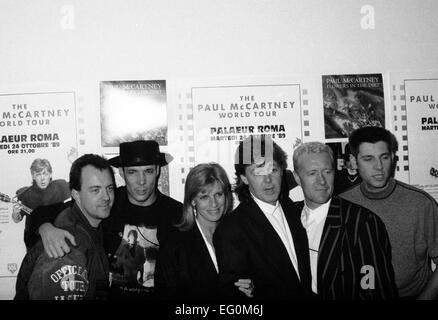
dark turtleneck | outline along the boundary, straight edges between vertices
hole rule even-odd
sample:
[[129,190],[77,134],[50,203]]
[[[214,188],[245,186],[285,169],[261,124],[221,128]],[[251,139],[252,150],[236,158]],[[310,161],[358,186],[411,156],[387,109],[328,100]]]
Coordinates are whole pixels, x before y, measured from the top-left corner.
[[390,178],[386,186],[376,191],[373,191],[369,189],[364,181],[360,184],[360,189],[365,196],[369,199],[384,199],[390,196],[394,190],[396,186],[396,182],[394,178]]

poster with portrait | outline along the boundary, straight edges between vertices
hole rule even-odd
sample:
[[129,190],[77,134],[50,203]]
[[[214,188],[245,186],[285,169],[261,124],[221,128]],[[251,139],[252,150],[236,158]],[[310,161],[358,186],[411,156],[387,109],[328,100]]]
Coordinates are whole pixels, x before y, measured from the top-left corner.
[[[54,192],[55,185],[64,187],[63,197],[69,197],[70,193],[68,189],[68,176],[71,164],[77,157],[76,120],[75,92],[46,92],[41,93],[0,94],[0,164],[3,169],[0,175],[0,190],[2,197],[0,203],[0,276],[4,277],[17,275],[25,250],[23,239],[23,230],[29,214],[21,222],[14,223],[11,218],[13,203],[22,196],[30,195],[35,192],[50,195]],[[31,175],[30,167],[36,164],[44,163],[44,170],[35,175]],[[23,204],[30,208],[29,215],[37,202],[27,203],[23,200]],[[48,167],[49,163],[52,172],[47,175]],[[42,161],[36,159],[45,159]]]
[[[282,85],[264,85],[201,87],[192,87],[195,152],[196,163],[215,161],[221,163],[232,182],[234,175],[234,161],[235,151],[240,141],[251,135],[267,134],[287,153],[291,154],[295,145],[302,141],[302,127],[300,89],[300,84],[286,84]],[[289,168],[292,168],[292,157],[289,157],[288,162]]]
[[362,182],[362,180],[359,174],[356,160],[352,153],[348,142],[333,142],[327,144],[332,150],[334,156],[335,164],[335,173],[334,190],[334,194],[339,194]]
[[322,75],[322,82],[323,106],[324,115],[325,139],[334,139],[347,138],[352,131],[361,127],[368,126],[374,126],[385,127],[385,114],[384,99],[383,80],[381,74],[357,74],[355,75]]
[[426,191],[438,200],[438,98],[438,78],[419,78],[404,79],[406,111],[409,164],[409,183]]
[[102,147],[118,147],[121,142],[137,140],[155,140],[162,146],[167,144],[167,111],[166,80],[147,80],[133,81],[104,81],[100,82],[100,104],[101,126],[101,141]]

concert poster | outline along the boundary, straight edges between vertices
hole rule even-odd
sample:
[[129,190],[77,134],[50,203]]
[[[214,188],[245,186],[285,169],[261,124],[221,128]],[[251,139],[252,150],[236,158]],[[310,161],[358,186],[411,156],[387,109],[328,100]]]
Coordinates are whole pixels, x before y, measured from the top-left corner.
[[[192,87],[195,152],[196,163],[215,161],[223,166],[232,184],[234,180],[234,162],[235,152],[239,142],[252,135],[267,134],[288,154],[291,155],[295,146],[302,141],[302,127],[300,89],[300,84],[286,84],[282,85],[255,85],[204,87]],[[288,157],[288,167],[292,169],[292,156]]]
[[322,75],[322,82],[323,105],[324,115],[325,139],[333,139],[348,138],[351,132],[359,128],[366,126],[372,126],[385,127],[385,114],[384,99],[383,80],[381,74],[357,74],[355,75]]
[[[68,186],[67,182],[71,164],[77,157],[76,118],[75,92],[44,92],[37,93],[0,94],[0,164],[3,169],[0,175],[0,191],[1,195],[0,208],[0,277],[16,277],[26,250],[23,239],[24,226],[28,215],[24,217],[22,221],[15,223],[11,218],[13,203],[17,200],[16,193],[27,192],[33,184],[30,168],[33,163],[39,159],[47,160],[52,169],[52,180],[64,181],[64,186]],[[28,212],[31,216],[32,207]]]
[[405,79],[404,84],[405,90],[407,129],[408,150],[409,160],[409,183],[427,192],[438,201],[438,100],[438,78],[424,78],[420,77],[416,79]]
[[143,80],[139,81],[100,81],[100,104],[101,126],[101,141],[102,147],[118,147],[121,142],[137,140],[156,140],[162,146],[167,144],[167,111],[166,80]]

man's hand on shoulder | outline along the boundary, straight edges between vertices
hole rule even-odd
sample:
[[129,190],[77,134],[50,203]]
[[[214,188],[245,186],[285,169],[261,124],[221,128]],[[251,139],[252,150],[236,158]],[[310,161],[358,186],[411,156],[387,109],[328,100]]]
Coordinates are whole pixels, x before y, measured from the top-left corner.
[[70,241],[72,245],[76,246],[75,238],[72,234],[67,231],[59,228],[57,228],[50,223],[43,223],[39,228],[39,233],[41,237],[44,248],[47,254],[52,258],[56,258],[61,257],[70,252],[70,246],[67,244],[66,239]]

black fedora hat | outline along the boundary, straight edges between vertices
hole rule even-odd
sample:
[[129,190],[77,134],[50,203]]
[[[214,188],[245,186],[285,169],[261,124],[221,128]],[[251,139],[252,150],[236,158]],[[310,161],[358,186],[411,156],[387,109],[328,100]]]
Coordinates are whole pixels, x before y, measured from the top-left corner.
[[122,167],[135,166],[150,165],[155,164],[161,166],[167,165],[169,163],[174,159],[170,154],[160,152],[158,143],[153,140],[136,140],[138,141],[126,142],[120,143],[120,155],[116,157],[109,159],[110,164],[115,167]]

